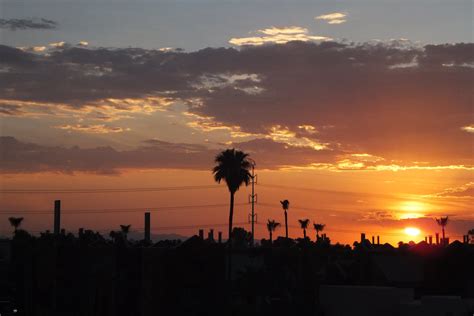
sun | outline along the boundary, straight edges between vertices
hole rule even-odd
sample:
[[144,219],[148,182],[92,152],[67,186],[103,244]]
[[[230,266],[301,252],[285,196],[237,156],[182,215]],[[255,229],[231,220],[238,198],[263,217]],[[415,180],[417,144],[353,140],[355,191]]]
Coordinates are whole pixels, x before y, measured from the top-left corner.
[[409,235],[410,236],[418,236],[420,233],[421,232],[420,229],[413,227],[406,227],[404,230],[405,234]]

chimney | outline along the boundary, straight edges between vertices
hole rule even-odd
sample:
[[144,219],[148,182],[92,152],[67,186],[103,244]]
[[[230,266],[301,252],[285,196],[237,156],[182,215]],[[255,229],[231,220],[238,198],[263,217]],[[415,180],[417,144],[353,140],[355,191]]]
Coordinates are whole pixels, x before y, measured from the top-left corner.
[[212,229],[211,228],[208,234],[208,240],[212,242],[214,241],[214,230]]
[[440,241],[439,238],[439,233],[436,233],[436,243],[438,246]]
[[199,229],[199,237],[202,241],[204,238],[204,230],[203,229]]
[[428,237],[428,243],[431,245],[433,241],[433,236],[431,235],[429,236]]
[[377,236],[377,245],[380,245],[380,238],[381,237]]
[[145,241],[149,242],[150,240],[151,242],[150,225],[151,221],[151,217],[150,212],[145,212],[144,217],[145,224],[144,237]]
[[425,236],[424,240],[427,244],[428,240],[428,238],[429,237]]
[[222,243],[222,232],[218,232],[218,243]]
[[55,200],[54,203],[54,234],[57,235],[59,234],[61,229],[60,228],[61,224],[60,226],[61,202],[60,200]]
[[375,238],[376,237],[372,236],[372,244],[375,244]]
[[361,244],[365,239],[365,233],[361,233]]

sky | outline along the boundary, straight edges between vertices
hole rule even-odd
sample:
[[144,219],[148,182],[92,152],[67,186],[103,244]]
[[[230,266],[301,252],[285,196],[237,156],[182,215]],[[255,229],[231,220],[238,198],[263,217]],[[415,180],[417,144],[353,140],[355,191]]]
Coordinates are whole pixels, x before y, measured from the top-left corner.
[[[473,196],[473,86],[472,1],[184,1],[0,0],[0,223],[0,235],[9,235],[8,216],[25,216],[24,228],[34,232],[51,228],[53,200],[62,199],[64,228],[75,232],[80,226],[106,232],[128,223],[139,234],[143,229],[143,210],[151,210],[153,233],[191,235],[201,228],[226,231],[228,194],[225,187],[213,182],[211,171],[215,155],[221,150],[234,147],[248,152],[256,163],[258,200],[256,238],[268,237],[264,224],[269,218],[284,222],[279,200],[290,199],[290,236],[302,236],[297,219],[307,218],[316,223],[326,223],[326,233],[336,242],[352,244],[362,233],[381,236],[381,242],[416,241],[440,231],[433,218],[450,216],[447,232],[451,239],[461,239],[474,225]],[[239,189],[234,222],[248,229],[249,188]],[[407,226],[421,229],[418,237],[405,234]]]

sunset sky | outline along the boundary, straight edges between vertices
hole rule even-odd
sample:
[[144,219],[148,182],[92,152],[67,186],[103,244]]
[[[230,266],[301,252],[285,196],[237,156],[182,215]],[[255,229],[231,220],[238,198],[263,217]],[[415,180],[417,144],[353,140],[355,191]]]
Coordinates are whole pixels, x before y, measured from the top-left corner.
[[[257,238],[269,237],[264,224],[269,218],[284,222],[279,200],[290,199],[290,237],[303,236],[296,219],[306,218],[326,225],[326,233],[333,241],[352,244],[364,231],[368,237],[379,235],[382,242],[417,241],[441,231],[433,218],[449,215],[447,234],[451,239],[461,239],[474,225],[473,87],[474,47],[472,36],[472,1],[387,1],[277,1],[273,0],[241,1],[0,0],[0,236],[11,233],[8,216],[25,216],[24,228],[33,232],[52,228],[53,200],[62,199],[64,229],[74,231],[81,227],[107,232],[123,224],[132,224],[132,230],[143,231],[143,211],[151,210],[153,234],[194,235],[200,227],[224,232],[228,217],[228,193],[224,184],[214,184],[211,172],[215,155],[222,149],[235,147],[247,151],[256,162],[258,204]],[[238,190],[234,223],[248,229],[249,187]],[[418,237],[405,233],[407,226],[420,229]]]

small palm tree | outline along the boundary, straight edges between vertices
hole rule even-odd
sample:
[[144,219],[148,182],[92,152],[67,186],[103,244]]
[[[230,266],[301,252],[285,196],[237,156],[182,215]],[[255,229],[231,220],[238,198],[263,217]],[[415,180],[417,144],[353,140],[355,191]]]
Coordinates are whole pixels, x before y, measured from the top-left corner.
[[267,229],[269,232],[270,243],[272,243],[273,239],[273,233],[280,224],[274,220],[268,220],[267,225]]
[[125,240],[127,240],[128,234],[130,231],[130,229],[131,225],[120,225],[121,233],[123,236]]
[[325,224],[323,224],[313,223],[313,226],[316,231],[316,240],[319,240],[319,232],[322,232],[324,230]]
[[9,217],[8,219],[12,227],[14,227],[14,232],[16,233],[18,229],[21,225],[21,224],[24,219],[23,217]]
[[308,226],[310,221],[308,220],[310,219],[300,219],[299,220],[298,219],[300,226],[303,230],[304,239],[306,239],[306,230]]
[[250,170],[252,165],[248,158],[249,155],[241,151],[233,149],[227,149],[218,154],[215,159],[216,166],[213,169],[214,180],[219,183],[223,180],[226,182],[230,195],[230,199],[229,220],[228,227],[229,245],[231,245],[234,202],[234,196],[242,184],[248,185],[251,179]]
[[288,237],[288,228],[287,211],[288,211],[290,202],[288,200],[287,200],[280,201],[280,202],[284,211],[285,219],[285,235],[287,239]]
[[445,217],[437,218],[436,217],[436,221],[439,226],[441,226],[442,230],[442,236],[443,244],[445,241],[445,227],[447,226],[448,222],[448,216]]

